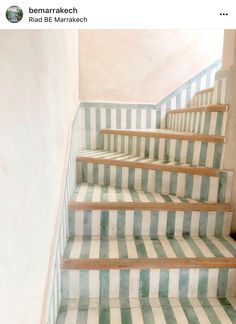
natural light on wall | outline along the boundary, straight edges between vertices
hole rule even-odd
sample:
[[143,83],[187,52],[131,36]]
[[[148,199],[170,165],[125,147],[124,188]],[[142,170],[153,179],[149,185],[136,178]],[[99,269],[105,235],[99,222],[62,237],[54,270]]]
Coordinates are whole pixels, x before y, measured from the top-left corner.
[[193,29],[187,30],[80,30],[80,100],[128,102],[158,103],[163,98],[176,88],[207,67],[222,56],[223,36],[223,30]]

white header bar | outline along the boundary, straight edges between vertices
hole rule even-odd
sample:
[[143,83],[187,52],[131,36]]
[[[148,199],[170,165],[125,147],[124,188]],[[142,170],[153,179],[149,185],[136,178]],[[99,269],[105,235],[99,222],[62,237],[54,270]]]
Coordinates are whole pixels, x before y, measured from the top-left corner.
[[[3,29],[145,29],[168,28],[215,28],[236,29],[236,4],[235,0],[179,0],[164,0],[162,1],[154,0],[66,0],[62,1],[52,0],[31,1],[27,0],[1,0],[0,5],[0,28]],[[6,17],[6,10],[12,6],[17,6],[23,10],[23,19],[17,23],[13,21],[18,19],[14,13],[14,9],[8,12],[8,17],[13,22],[9,22]]]

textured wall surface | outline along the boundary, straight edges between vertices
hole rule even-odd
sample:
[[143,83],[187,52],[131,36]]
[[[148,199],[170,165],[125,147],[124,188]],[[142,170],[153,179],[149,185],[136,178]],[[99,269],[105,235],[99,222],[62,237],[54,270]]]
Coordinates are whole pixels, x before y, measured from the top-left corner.
[[236,174],[235,176],[236,170],[235,147],[236,143],[236,94],[235,90],[236,86],[236,30],[225,30],[225,40],[223,57],[222,59],[223,71],[218,73],[220,79],[222,73],[224,75],[227,81],[225,86],[226,90],[226,99],[229,106],[229,114],[228,121],[226,129],[227,142],[225,150],[224,159],[224,168],[229,169],[234,171],[234,178],[233,182],[231,198],[231,202],[233,209],[233,215],[232,231],[236,234]]
[[157,103],[180,85],[221,57],[222,53],[223,37],[223,31],[219,30],[81,30],[80,35],[80,100],[145,103]]
[[75,189],[76,185],[76,158],[80,144],[80,135],[78,125],[80,117],[80,110],[78,110],[69,132],[67,151],[65,161],[65,170],[64,177],[61,188],[62,188],[61,207],[58,216],[58,223],[56,229],[54,238],[50,272],[48,280],[49,282],[46,293],[45,304],[42,314],[42,323],[53,324],[56,322],[57,317],[61,302],[61,262],[68,237],[68,203],[71,198],[71,196]]
[[1,237],[0,255],[2,260],[0,270],[1,285],[0,300],[4,300],[5,307],[1,309],[1,322],[10,324],[21,323],[28,324],[39,323],[47,276],[48,268],[61,188],[64,161],[66,153],[68,130],[74,116],[78,102],[78,82],[77,78],[78,64],[78,31],[62,31],[33,30],[26,31],[0,31],[1,47],[0,52],[1,67],[0,82],[0,96],[1,100],[0,109],[0,145],[1,213],[0,219]]

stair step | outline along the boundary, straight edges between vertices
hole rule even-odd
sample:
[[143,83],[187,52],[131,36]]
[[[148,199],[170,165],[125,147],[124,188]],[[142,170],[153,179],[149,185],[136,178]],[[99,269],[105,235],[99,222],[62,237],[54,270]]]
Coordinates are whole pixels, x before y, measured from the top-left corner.
[[145,210],[158,210],[181,211],[231,211],[231,207],[229,203],[216,203],[196,200],[192,198],[184,198],[171,195],[166,195],[158,193],[145,192],[128,189],[120,189],[112,186],[90,185],[86,183],[78,185],[69,204],[69,209],[74,210],[88,209],[91,210],[132,210],[136,209]]
[[62,263],[62,269],[73,270],[102,270],[121,269],[119,270],[128,269],[126,270],[133,269],[185,269],[183,268],[192,269],[206,269],[232,268],[236,268],[236,258],[191,258],[165,259],[161,258],[157,259],[153,258],[141,259],[117,259],[110,259],[65,259]]
[[210,87],[212,88],[207,88],[203,90],[199,91],[196,93],[194,95],[191,101],[191,105],[192,107],[200,105],[207,105],[212,103],[213,101],[214,87]]
[[123,285],[121,295],[115,298],[106,298],[88,299],[84,298],[76,299],[63,299],[58,318],[57,324],[96,324],[100,323],[107,324],[119,324],[123,323],[138,324],[151,324],[155,323],[168,324],[177,323],[181,324],[194,323],[235,323],[236,315],[236,298],[168,298],[164,297],[156,298],[126,298],[126,289]]
[[229,236],[231,227],[232,212],[198,211],[162,211],[154,210],[150,211],[136,210],[70,210],[68,215],[69,233],[69,237],[80,236],[90,236],[94,235],[101,236],[105,235],[114,236],[119,236],[132,235],[136,236],[145,235],[149,235],[153,237],[158,236],[172,235],[179,236],[183,235],[186,236],[215,236],[220,237],[225,236]]
[[193,267],[236,267],[236,242],[230,237],[221,238],[211,237],[192,237],[174,236],[170,237],[164,236],[155,237],[147,236],[119,236],[113,237],[109,236],[101,237],[95,235],[91,237],[78,237],[68,240],[64,255],[64,267],[71,265],[84,268],[89,265],[92,268],[103,269],[128,267],[137,268],[141,267],[152,268]]
[[110,128],[106,129],[102,129],[101,132],[103,134],[121,135],[132,136],[136,136],[150,138],[155,138],[174,139],[179,140],[198,141],[205,142],[220,143],[224,143],[225,139],[224,136],[219,136],[211,135],[196,133],[187,132],[175,131],[167,129],[148,130],[132,129],[113,129]]
[[122,153],[122,154],[116,152],[101,150],[85,150],[80,152],[78,158],[77,156],[77,161],[82,162],[101,164],[132,168],[139,168],[147,170],[154,170],[171,172],[192,174],[197,175],[203,175],[215,177],[218,177],[220,173],[220,169],[213,168],[193,165],[185,163],[173,162],[140,157],[141,156],[130,155]]
[[186,197],[214,202],[218,202],[218,194],[221,183],[220,178],[221,171],[217,169],[194,166],[186,164],[179,164],[174,162],[170,162],[147,159],[135,156],[116,153],[108,151],[82,151],[77,158],[77,183],[86,182],[90,184],[95,184],[111,186],[116,186],[116,188],[123,188],[135,190],[141,190],[147,192],[158,192],[163,194],[176,195],[182,197]]
[[168,111],[166,119],[166,127],[171,130],[179,131],[184,132],[199,133],[208,135],[223,136],[225,135],[225,131],[228,105],[208,105],[206,106],[198,106],[189,108],[173,109]]
[[177,162],[203,166],[212,168],[220,168],[221,164],[222,153],[224,142],[224,136],[218,136],[180,132],[164,129],[133,130],[131,129],[102,129],[100,135],[98,135],[98,144],[96,149],[100,148],[107,151],[113,151],[152,159]]
[[224,112],[228,111],[228,105],[218,104],[208,104],[210,105],[196,106],[187,108],[183,107],[185,108],[172,109],[167,112],[169,114],[176,114],[190,112]]
[[113,296],[119,297],[119,294],[122,293],[122,289],[126,289],[122,296],[127,298],[150,297],[213,297],[235,297],[236,291],[236,269],[230,268],[182,268],[136,269],[108,269],[99,270],[83,269],[79,270],[71,269],[65,269],[61,271],[62,287],[62,298],[80,298],[80,296],[91,298],[97,298],[102,297],[109,298]]

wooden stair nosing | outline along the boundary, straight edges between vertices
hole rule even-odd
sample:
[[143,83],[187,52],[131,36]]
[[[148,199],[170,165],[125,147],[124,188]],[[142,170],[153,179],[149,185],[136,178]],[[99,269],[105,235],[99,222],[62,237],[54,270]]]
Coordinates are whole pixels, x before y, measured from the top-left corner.
[[159,131],[144,131],[140,130],[122,129],[115,129],[107,128],[105,129],[101,129],[101,134],[110,134],[117,135],[132,136],[136,136],[150,138],[150,137],[159,138],[173,139],[182,140],[196,141],[207,142],[220,143],[224,143],[226,137],[222,136],[211,135],[205,134],[180,132],[178,133],[167,133]]
[[121,160],[109,159],[105,158],[101,158],[82,156],[78,156],[76,161],[98,164],[103,164],[123,167],[134,168],[139,168],[149,170],[155,170],[171,172],[182,173],[210,176],[214,177],[218,177],[220,173],[220,170],[218,169],[206,167],[196,166],[189,166],[177,165],[159,164],[144,162],[133,161]]
[[209,87],[211,88],[207,88],[199,91],[194,94],[194,96],[205,93],[212,92],[214,91],[214,87]]
[[181,108],[169,110],[167,113],[170,114],[182,113],[191,112],[227,112],[228,110],[228,106],[226,105],[207,105],[205,106],[197,106],[186,108]]
[[154,202],[95,202],[78,202],[70,201],[68,206],[70,210],[156,210],[179,211],[220,211],[231,212],[232,210],[230,203],[188,203]]
[[150,258],[128,259],[68,259],[64,259],[61,264],[61,268],[65,270],[76,270],[85,269],[89,270],[120,269],[170,269],[177,268],[236,268],[236,258],[234,257],[229,258],[227,257],[224,258],[220,257],[212,258],[214,257],[200,258],[167,258],[161,257],[159,258]]

